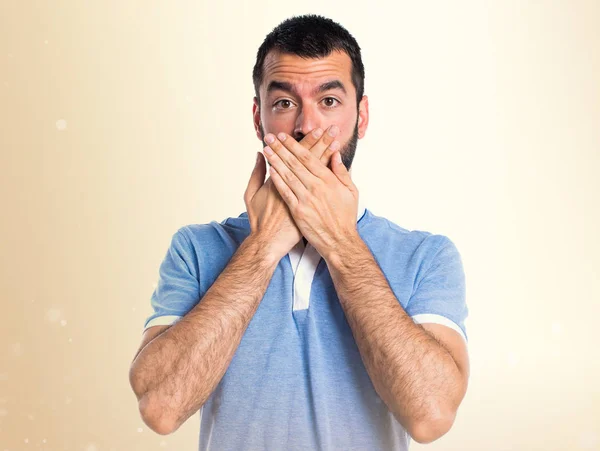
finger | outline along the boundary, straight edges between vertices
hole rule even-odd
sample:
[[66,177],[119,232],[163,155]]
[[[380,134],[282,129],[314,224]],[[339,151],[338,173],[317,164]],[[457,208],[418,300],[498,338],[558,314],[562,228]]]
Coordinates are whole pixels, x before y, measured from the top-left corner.
[[[272,147],[278,141],[282,145],[275,145],[277,154],[285,164],[301,181],[308,190],[312,192],[319,183],[319,179],[324,182],[331,179],[332,175],[328,169],[320,163],[319,159],[314,156],[311,151],[307,150],[293,139],[294,138],[282,132],[277,135],[274,143],[269,146]],[[282,176],[286,175],[278,168],[277,168]]]
[[273,184],[279,193],[282,198],[287,204],[291,212],[296,207],[299,201],[297,197],[287,184],[286,182],[278,172],[273,164],[269,170],[270,176],[270,180],[272,178]]
[[321,158],[339,133],[339,128],[333,124],[324,131],[320,128],[316,128],[306,135],[300,142],[303,146],[311,150],[314,155],[318,157],[321,162],[326,161],[328,162],[323,165],[327,166],[332,152],[329,152],[325,160],[321,159]]
[[[273,145],[280,148],[279,152],[285,152],[289,153],[279,142],[278,140],[263,149],[269,161],[272,169],[274,167],[280,177],[295,195],[296,198],[302,200],[306,199],[307,195],[307,186],[302,182],[300,177],[289,167],[286,164],[278,154],[272,150]],[[307,152],[309,151],[305,149],[296,142],[296,144]],[[304,172],[308,173],[307,169],[303,167]],[[309,175],[314,179],[316,178],[310,174]],[[302,165],[298,162],[301,167]]]
[[244,199],[247,205],[248,205],[256,193],[260,188],[263,185],[266,173],[266,166],[265,161],[263,155],[259,152],[257,152],[257,156],[255,164],[249,180],[247,188],[244,194]]
[[321,163],[326,167],[330,167],[331,157],[341,146],[339,141],[335,140],[333,141],[332,141],[328,148],[325,150],[320,158]]
[[[286,146],[296,148],[295,152],[301,153],[304,157],[310,156],[310,151],[305,148],[289,135],[282,132],[276,138],[271,132],[264,137],[268,148],[272,149],[276,155],[270,155],[266,152],[267,159],[271,165],[279,162],[279,160],[299,179],[306,189],[310,189],[316,180],[314,174],[300,161],[290,152]],[[285,180],[291,181],[291,178],[280,164],[276,169]],[[280,137],[285,139],[283,142]]]
[[306,134],[303,138],[299,143],[303,145],[305,148],[310,149],[319,141],[319,138],[321,138],[323,134],[323,130],[322,129],[317,127]]
[[316,156],[319,160],[327,149],[338,135],[339,135],[340,131],[338,126],[334,124],[329,127],[322,135],[318,141],[310,148],[312,154]]

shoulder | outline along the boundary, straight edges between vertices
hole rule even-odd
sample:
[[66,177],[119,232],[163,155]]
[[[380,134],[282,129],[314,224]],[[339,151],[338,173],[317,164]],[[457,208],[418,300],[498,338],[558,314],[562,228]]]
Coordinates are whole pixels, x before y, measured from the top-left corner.
[[180,227],[173,236],[173,244],[186,254],[202,268],[219,269],[226,264],[250,232],[249,221],[241,215],[237,218],[229,217],[219,222],[214,220],[207,223],[191,223]]
[[402,249],[404,253],[410,250],[419,252],[419,256],[424,257],[434,254],[445,246],[453,245],[452,241],[446,235],[435,233],[425,230],[416,229],[410,230],[383,216],[376,215],[371,211],[367,209],[366,220],[364,226],[359,228],[361,235],[365,239],[374,244],[382,244],[389,247]]
[[209,246],[213,244],[237,242],[241,242],[250,232],[249,221],[245,212],[236,217],[228,217],[219,222],[214,220],[207,223],[193,223],[187,224],[179,228],[175,233],[188,241],[192,247]]

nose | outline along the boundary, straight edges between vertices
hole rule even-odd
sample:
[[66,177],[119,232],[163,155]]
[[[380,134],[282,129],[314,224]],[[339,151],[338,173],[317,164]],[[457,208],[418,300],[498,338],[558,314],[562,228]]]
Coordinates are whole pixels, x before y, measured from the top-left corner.
[[315,128],[319,127],[320,123],[320,119],[317,107],[305,106],[301,108],[295,123],[294,133],[294,137],[296,140],[300,140],[307,134]]

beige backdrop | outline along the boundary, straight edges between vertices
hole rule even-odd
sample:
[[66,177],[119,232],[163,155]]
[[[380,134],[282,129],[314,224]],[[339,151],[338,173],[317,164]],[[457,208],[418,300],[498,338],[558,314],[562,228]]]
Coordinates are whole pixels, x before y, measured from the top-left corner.
[[[362,47],[371,114],[367,136],[359,142],[352,175],[368,208],[403,227],[448,235],[460,250],[466,272],[471,376],[469,389],[452,430],[426,449],[467,451],[532,450],[600,450],[600,260],[600,181],[600,1],[397,2],[261,1],[223,5],[216,2],[44,1],[1,0],[0,5],[1,292],[0,361],[0,451],[31,450],[197,450],[200,415],[193,416],[176,433],[162,437],[142,422],[128,379],[129,365],[139,344],[160,265],[174,232],[184,224],[218,221],[245,211],[242,196],[260,144],[253,133],[251,72],[257,49],[267,32],[293,14],[317,12],[346,25]],[[413,442],[413,451],[426,448]]]

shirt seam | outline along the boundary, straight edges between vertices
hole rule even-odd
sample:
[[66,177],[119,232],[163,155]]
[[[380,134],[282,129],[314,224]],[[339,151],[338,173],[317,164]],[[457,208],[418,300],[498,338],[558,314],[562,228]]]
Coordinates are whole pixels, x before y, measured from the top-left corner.
[[410,297],[407,303],[407,309],[413,296],[419,289],[423,281],[427,276],[431,270],[431,268],[436,259],[438,255],[441,251],[444,246],[447,239],[444,235],[434,234],[430,234],[432,235],[427,236],[419,246],[419,248],[424,245],[425,241],[433,237],[438,236],[442,237],[442,242],[438,247],[435,252],[428,266],[423,275],[420,279],[418,283]]

